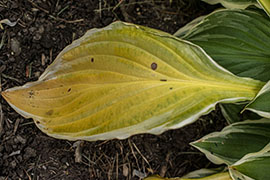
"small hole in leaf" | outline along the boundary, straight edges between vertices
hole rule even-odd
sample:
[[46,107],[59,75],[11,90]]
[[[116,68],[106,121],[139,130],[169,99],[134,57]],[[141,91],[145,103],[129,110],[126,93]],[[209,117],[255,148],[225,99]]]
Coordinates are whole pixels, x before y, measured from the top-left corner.
[[168,81],[165,79],[160,79],[160,81]]
[[38,124],[40,124],[40,122],[38,121],[35,122]]
[[174,87],[170,87],[170,90],[174,89],[172,88]]
[[71,88],[69,88],[67,92],[70,92],[71,90]]
[[91,58],[91,62],[94,62],[94,58]]
[[158,69],[157,68],[157,65],[154,61],[151,65],[151,69],[154,70]]

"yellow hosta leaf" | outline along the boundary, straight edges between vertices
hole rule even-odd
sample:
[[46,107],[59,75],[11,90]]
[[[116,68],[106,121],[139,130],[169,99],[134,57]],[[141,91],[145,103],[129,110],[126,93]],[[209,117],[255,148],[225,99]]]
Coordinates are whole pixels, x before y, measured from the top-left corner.
[[53,137],[74,140],[80,139],[89,140],[97,140],[117,138],[125,138],[131,135],[141,133],[148,133],[159,134],[167,130],[181,127],[194,121],[200,116],[207,113],[214,108],[215,104],[219,102],[232,102],[244,100],[252,100],[263,84],[258,81],[236,77],[219,66],[198,47],[190,43],[181,40],[163,32],[140,26],[120,22],[116,22],[102,29],[94,29],[87,32],[84,36],[67,47],[59,54],[53,64],[49,66],[36,82],[28,83],[21,87],[16,87],[5,91],[1,94],[17,112],[27,118],[33,118],[37,126],[44,132]]

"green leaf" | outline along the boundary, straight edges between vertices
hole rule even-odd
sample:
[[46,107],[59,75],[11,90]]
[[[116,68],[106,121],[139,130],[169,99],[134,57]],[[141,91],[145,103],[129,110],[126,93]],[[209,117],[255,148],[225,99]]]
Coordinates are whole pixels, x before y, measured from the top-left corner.
[[220,104],[221,111],[223,115],[229,124],[230,124],[234,123],[239,122],[250,119],[251,120],[256,120],[261,119],[261,117],[255,113],[250,111],[246,111],[242,112],[245,107],[247,104],[246,102],[242,103],[230,104]]
[[262,6],[266,13],[270,16],[270,1],[268,0],[258,0],[259,4]]
[[265,145],[269,143],[270,139],[270,119],[262,119],[255,121],[246,121],[232,124],[226,127],[220,132],[215,132],[208,135],[199,140],[190,144],[198,149],[204,153],[205,153],[208,158],[213,162],[217,164],[225,163],[231,165],[236,162],[240,159],[245,155],[252,152],[256,152],[262,149]]
[[82,139],[91,141],[118,138],[122,139],[138,133],[145,133],[160,134],[166,130],[178,128],[195,121],[202,115],[210,112],[218,102],[234,102],[253,99],[264,83],[254,80],[235,76],[219,66],[199,47],[188,42],[179,39],[169,34],[156,30],[128,23],[116,22],[102,29],[94,29],[87,32],[84,36],[67,47],[59,54],[53,64],[49,66],[36,82],[29,83],[21,87],[17,87],[4,91],[2,95],[16,111],[25,117],[34,119],[37,126],[44,132],[53,137],[72,140]]
[[236,75],[246,77],[250,77],[267,82],[266,81],[270,80],[270,22],[268,17],[264,14],[258,12],[247,10],[222,10],[213,13],[206,17],[199,23],[191,28],[189,32],[184,35],[180,33],[182,31],[180,30],[174,34],[178,37],[181,37],[198,45],[204,49],[216,62]]
[[257,4],[256,0],[201,0],[207,3],[212,5],[220,3],[225,7],[229,9],[244,9],[251,5],[257,5]]
[[270,179],[270,175],[269,171],[270,167],[270,144],[266,145],[261,151],[254,153],[247,154],[247,155],[237,162],[230,167],[230,172],[235,180],[241,179],[242,180],[266,180]]
[[252,111],[258,114],[263,117],[270,118],[270,80],[260,91],[254,99],[249,103],[245,109],[248,110]]

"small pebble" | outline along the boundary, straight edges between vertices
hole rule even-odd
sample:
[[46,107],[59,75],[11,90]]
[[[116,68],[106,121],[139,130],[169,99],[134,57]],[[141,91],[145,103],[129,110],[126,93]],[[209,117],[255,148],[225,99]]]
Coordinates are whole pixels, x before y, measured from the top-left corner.
[[17,164],[15,160],[13,160],[13,162],[12,160],[10,164],[13,169],[15,168]]
[[15,38],[12,38],[11,41],[11,49],[15,56],[17,56],[21,53],[21,49],[19,41]]
[[22,144],[24,144],[28,141],[19,135],[17,135],[15,139]]
[[23,155],[24,160],[28,160],[29,158],[37,156],[36,155],[36,150],[30,147],[27,147],[25,150],[24,157]]

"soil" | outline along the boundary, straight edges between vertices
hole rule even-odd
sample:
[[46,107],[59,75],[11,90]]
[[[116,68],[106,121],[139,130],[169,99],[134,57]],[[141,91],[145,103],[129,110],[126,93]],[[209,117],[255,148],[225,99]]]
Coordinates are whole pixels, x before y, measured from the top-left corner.
[[[116,140],[92,142],[73,142],[51,138],[41,132],[35,125],[31,119],[25,119],[19,115],[1,98],[0,117],[0,180],[13,179],[46,180],[61,179],[65,180],[104,179],[139,179],[154,174],[169,177],[181,176],[191,171],[202,168],[215,166],[207,160],[203,154],[191,147],[189,143],[211,132],[219,130],[226,124],[218,109],[207,116],[201,117],[198,121],[181,129],[168,131],[158,136],[146,134],[136,135],[124,140]],[[173,33],[181,27],[195,18],[213,11],[218,6],[211,6],[197,0],[146,0],[142,1],[134,0],[82,0],[78,1],[72,0],[1,0],[0,5],[0,20],[5,19],[18,23],[13,27],[4,24],[0,32],[0,64],[1,86],[3,90],[16,86],[22,85],[27,82],[36,80],[61,50],[75,39],[79,38],[89,29],[96,27],[103,27],[117,20],[135,23]],[[76,162],[75,154],[79,150],[82,156],[81,162]]]

